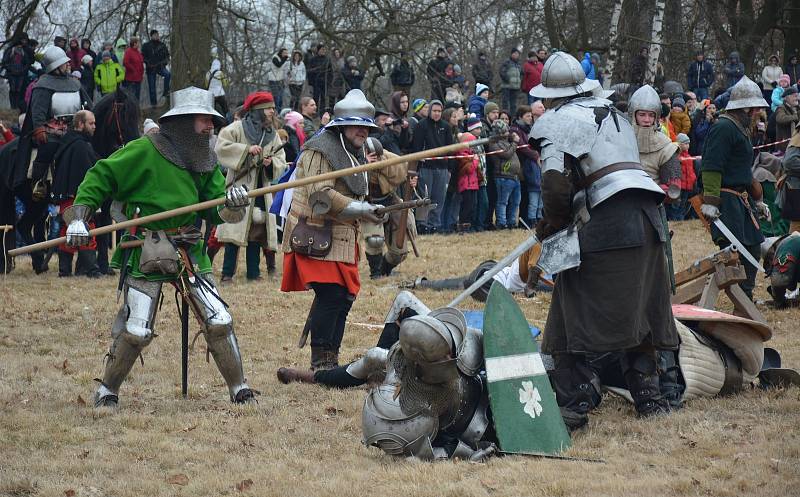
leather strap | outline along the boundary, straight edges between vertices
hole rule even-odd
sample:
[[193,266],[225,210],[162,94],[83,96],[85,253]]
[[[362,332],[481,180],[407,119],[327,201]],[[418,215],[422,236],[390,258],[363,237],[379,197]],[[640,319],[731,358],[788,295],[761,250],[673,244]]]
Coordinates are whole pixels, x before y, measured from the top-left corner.
[[735,195],[739,198],[744,205],[746,209],[755,228],[760,230],[760,225],[754,214],[749,202],[749,193],[745,190],[740,192],[740,191],[734,189],[726,188],[720,188],[720,192],[725,192],[730,194]]
[[581,188],[583,189],[587,188],[600,179],[612,173],[623,170],[643,170],[642,166],[638,163],[628,162],[619,162],[607,166],[585,177],[581,184]]

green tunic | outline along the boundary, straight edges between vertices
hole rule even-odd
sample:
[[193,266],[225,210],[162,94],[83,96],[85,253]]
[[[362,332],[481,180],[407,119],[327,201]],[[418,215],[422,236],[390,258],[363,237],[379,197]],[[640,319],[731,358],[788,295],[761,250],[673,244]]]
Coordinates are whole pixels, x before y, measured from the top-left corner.
[[[740,191],[744,191],[751,186],[753,178],[752,168],[753,150],[749,136],[742,132],[730,118],[724,117],[713,124],[706,138],[702,155],[701,169],[705,196],[720,197],[720,218],[738,240],[748,246],[759,245],[764,239],[757,224],[753,222],[753,215],[739,196],[726,192],[720,192],[720,187]],[[725,243],[725,237],[712,225],[711,235],[715,243]],[[755,206],[751,198],[750,203],[751,209]]]
[[[225,179],[219,169],[206,173],[194,173],[178,167],[164,158],[147,138],[143,137],[129,143],[106,159],[100,160],[89,170],[80,186],[74,204],[89,206],[94,211],[107,199],[124,202],[127,218],[133,218],[136,207],[140,209],[139,216],[142,217],[225,196]],[[220,224],[224,222],[219,216],[216,209],[212,208],[202,212],[186,214],[143,225],[137,228],[137,238],[141,238],[142,229],[157,230],[167,230],[196,224],[198,216],[213,224]],[[155,274],[144,275],[139,269],[141,248],[133,248],[128,262],[128,271],[131,276],[151,280],[172,280],[174,276]],[[197,265],[196,270],[201,273],[211,273],[211,264],[201,240],[188,251]],[[122,250],[118,248],[114,255],[110,266],[120,269],[122,262]],[[126,234],[126,239],[132,239],[130,234]]]

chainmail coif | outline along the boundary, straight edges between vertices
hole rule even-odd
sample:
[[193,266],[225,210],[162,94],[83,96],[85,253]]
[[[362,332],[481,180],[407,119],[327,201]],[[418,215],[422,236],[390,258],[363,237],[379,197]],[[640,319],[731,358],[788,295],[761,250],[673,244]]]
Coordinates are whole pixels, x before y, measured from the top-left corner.
[[148,137],[163,157],[183,169],[194,172],[212,172],[216,166],[217,160],[216,154],[210,147],[208,135],[196,133],[194,129],[194,115],[180,115],[167,118],[159,123],[161,131],[148,135]]

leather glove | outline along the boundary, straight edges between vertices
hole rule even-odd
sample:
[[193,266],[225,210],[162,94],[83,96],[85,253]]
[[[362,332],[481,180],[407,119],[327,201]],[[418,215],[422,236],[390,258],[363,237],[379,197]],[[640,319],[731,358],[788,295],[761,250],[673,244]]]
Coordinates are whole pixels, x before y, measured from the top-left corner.
[[341,212],[337,217],[344,220],[365,220],[373,223],[380,224],[384,223],[388,218],[388,212],[381,215],[376,214],[376,210],[385,207],[378,204],[371,204],[365,201],[351,201]]
[[755,204],[755,208],[760,219],[764,219],[768,222],[771,222],[771,213],[768,206],[765,202],[761,201],[757,201]]
[[32,138],[35,143],[39,145],[43,145],[48,142],[48,138],[47,133],[45,127],[41,126],[34,129],[32,133]]
[[81,219],[76,219],[71,221],[66,230],[66,245],[70,247],[78,247],[90,244],[91,237],[89,233],[88,225]]
[[242,209],[247,207],[250,203],[250,199],[247,194],[247,189],[242,186],[233,186],[226,192],[225,207],[231,209]]
[[710,204],[703,204],[701,207],[701,212],[706,219],[710,222],[712,222],[719,218],[721,214],[718,207]]

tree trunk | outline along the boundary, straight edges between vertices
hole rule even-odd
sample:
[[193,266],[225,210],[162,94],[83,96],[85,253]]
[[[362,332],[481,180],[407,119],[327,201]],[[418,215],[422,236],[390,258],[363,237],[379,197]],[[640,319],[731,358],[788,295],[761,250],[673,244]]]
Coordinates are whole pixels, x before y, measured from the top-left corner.
[[648,84],[653,85],[656,77],[658,63],[661,50],[661,46],[663,31],[663,21],[665,9],[665,0],[656,0],[655,7],[655,12],[653,18],[653,22],[650,39],[651,43],[646,77],[645,79]]
[[795,5],[791,6],[787,4],[784,8],[785,9],[784,18],[784,24],[782,28],[784,39],[784,60],[787,64],[789,60],[793,55],[797,55],[800,48],[800,6]]
[[211,20],[216,10],[218,0],[172,0],[171,46],[172,90],[178,90],[191,86],[205,88],[205,76],[211,61],[210,51],[212,42],[212,24]]
[[551,47],[561,47],[561,43],[554,11],[553,0],[544,0],[544,7],[545,23],[549,41]]
[[608,83],[613,83],[614,73],[617,61],[618,53],[618,38],[620,17],[622,12],[622,8],[623,0],[615,0],[614,6],[613,8],[609,33],[609,50],[606,61],[605,74],[606,74],[605,81]]

